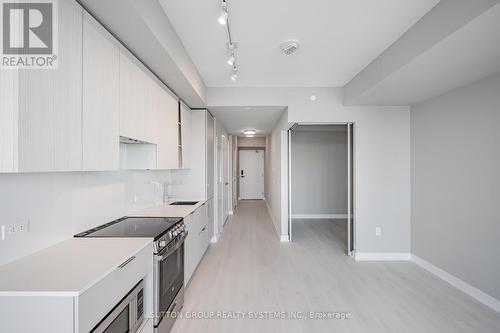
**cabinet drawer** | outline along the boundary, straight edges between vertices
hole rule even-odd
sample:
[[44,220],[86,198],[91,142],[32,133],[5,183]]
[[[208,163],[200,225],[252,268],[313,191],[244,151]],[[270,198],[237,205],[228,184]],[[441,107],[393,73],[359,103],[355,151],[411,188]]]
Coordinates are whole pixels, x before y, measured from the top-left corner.
[[81,295],[78,299],[78,306],[76,311],[78,312],[78,323],[79,333],[88,332],[107,315],[120,300],[142,279],[152,271],[153,260],[152,255],[152,245],[149,245],[126,261],[103,279]]

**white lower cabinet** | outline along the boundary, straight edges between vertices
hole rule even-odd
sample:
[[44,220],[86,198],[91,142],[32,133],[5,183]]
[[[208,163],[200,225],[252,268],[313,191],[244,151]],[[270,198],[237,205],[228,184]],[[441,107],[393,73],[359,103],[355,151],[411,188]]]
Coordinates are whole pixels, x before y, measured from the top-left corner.
[[192,214],[183,219],[189,234],[188,235],[185,242],[185,286],[187,286],[198,265],[201,261],[209,245],[210,238],[209,229],[209,213],[207,207],[208,202],[206,202],[192,213]]
[[[137,283],[144,279],[145,296],[144,300],[145,318],[150,317],[150,311],[152,300],[147,289],[151,282],[148,277],[152,276],[153,265],[152,256],[152,245],[145,247],[99,281],[77,296],[72,293],[65,294],[46,292],[46,294],[4,296],[0,297],[0,331],[12,333],[23,332],[52,333],[88,333],[132,290]],[[152,329],[148,330],[144,328],[142,332],[152,333]]]
[[152,252],[150,247],[147,247],[135,255],[131,261],[125,265],[117,268],[98,283],[78,297],[76,301],[78,305],[76,314],[78,319],[79,332],[90,332],[111,309],[145,276],[152,271]]

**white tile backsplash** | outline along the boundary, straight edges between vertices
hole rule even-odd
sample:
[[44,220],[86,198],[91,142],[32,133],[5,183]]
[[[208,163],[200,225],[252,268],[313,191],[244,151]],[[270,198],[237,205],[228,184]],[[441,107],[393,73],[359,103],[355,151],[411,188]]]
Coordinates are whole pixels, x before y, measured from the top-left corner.
[[79,232],[110,221],[132,212],[138,211],[162,200],[163,182],[171,179],[170,175],[176,171],[114,171],[108,172],[35,173],[21,174],[0,174],[0,225],[9,225],[25,220],[29,220],[30,232],[8,237],[4,241],[0,241],[0,265],[4,264],[68,238]]

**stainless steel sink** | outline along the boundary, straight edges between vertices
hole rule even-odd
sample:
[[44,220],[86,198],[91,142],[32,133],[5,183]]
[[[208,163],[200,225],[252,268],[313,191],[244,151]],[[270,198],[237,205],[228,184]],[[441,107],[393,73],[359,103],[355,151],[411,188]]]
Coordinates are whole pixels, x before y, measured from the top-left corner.
[[177,201],[170,204],[171,205],[195,205],[200,201]]

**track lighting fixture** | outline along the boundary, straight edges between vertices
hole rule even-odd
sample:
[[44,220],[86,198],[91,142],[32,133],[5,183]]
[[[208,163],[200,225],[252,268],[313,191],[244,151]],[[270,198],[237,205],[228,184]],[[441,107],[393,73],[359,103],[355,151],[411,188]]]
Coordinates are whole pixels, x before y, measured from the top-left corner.
[[237,69],[236,65],[233,65],[233,73],[230,78],[231,78],[232,81],[236,81],[236,80],[238,77],[237,73]]
[[221,3],[222,11],[218,19],[218,22],[222,25],[226,25],[228,20],[228,17],[227,4],[226,0],[222,0]]
[[218,21],[221,25],[225,25],[227,24],[228,14],[224,9],[218,19]]
[[235,51],[237,47],[237,43],[232,40],[231,31],[229,23],[228,0],[221,0],[221,6],[222,12],[218,20],[220,24],[225,26],[227,31],[227,40],[226,46],[229,56],[227,60],[227,64],[232,67],[232,73],[230,77],[231,81],[236,81],[238,77],[237,71],[238,71],[236,64],[236,55]]

